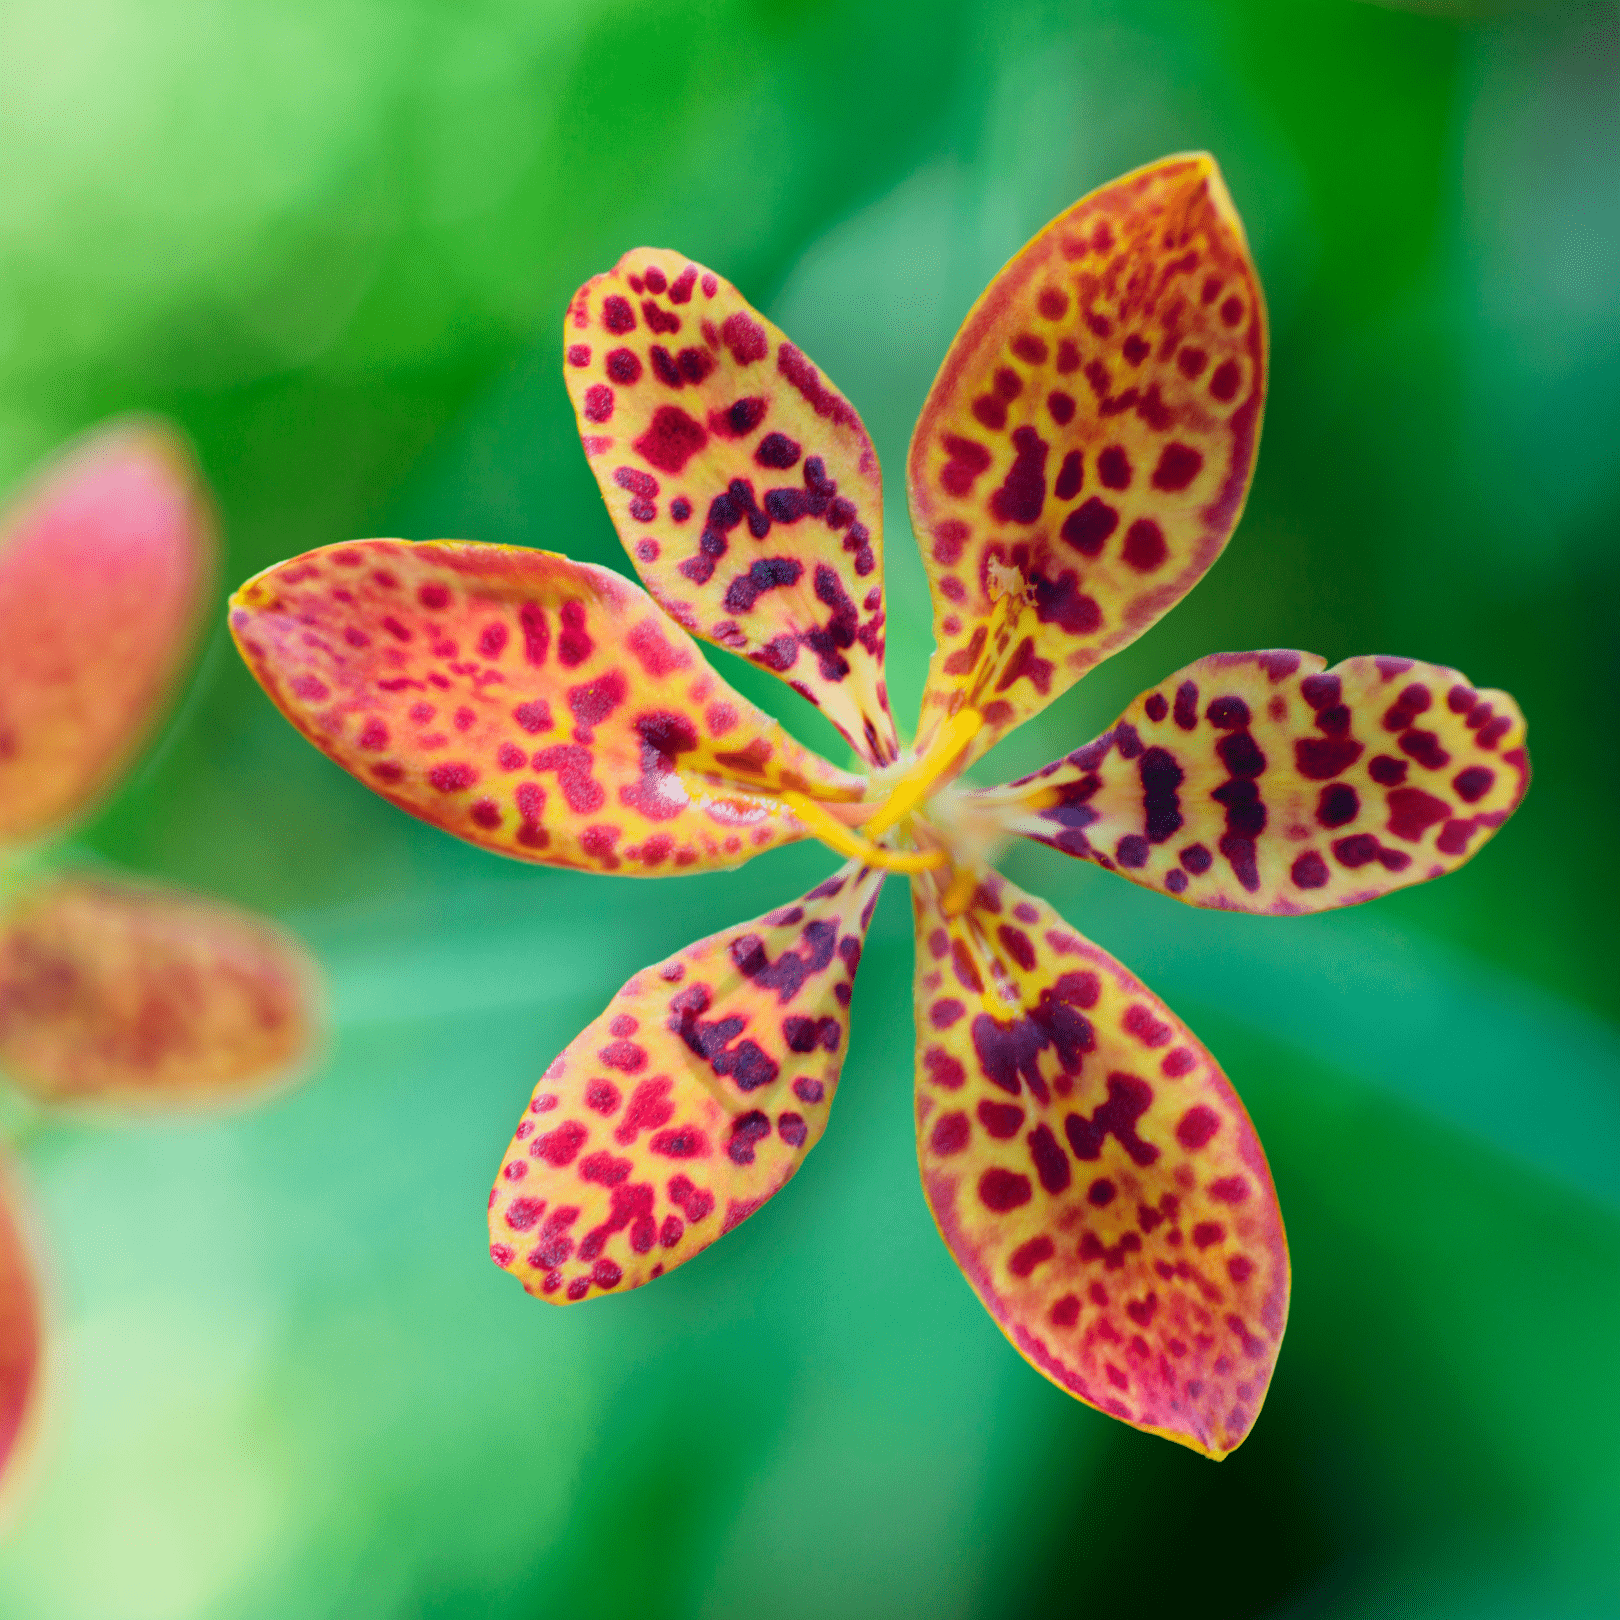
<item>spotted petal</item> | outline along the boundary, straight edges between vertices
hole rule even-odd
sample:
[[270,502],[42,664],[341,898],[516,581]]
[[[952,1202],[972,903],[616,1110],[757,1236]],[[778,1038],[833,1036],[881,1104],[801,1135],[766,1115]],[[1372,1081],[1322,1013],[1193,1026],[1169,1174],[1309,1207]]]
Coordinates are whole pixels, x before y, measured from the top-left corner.
[[39,1291],[26,1233],[12,1178],[0,1163],[0,1482],[16,1459],[32,1407],[40,1365],[42,1324]]
[[0,519],[0,841],[17,842],[47,832],[81,812],[111,785],[157,720],[191,648],[201,605],[212,585],[215,541],[212,512],[197,470],[179,437],[157,422],[120,423],[93,433],[37,473]]
[[701,941],[632,977],[601,1015],[547,1068],[497,1175],[489,1210],[492,1256],[532,1293],[559,1304],[645,1283],[692,1257],[753,1212],[786,1183],[821,1136],[843,1063],[852,983],[883,874],[851,863],[798,902]]
[[184,891],[101,877],[67,877],[42,882],[24,891],[0,917],[0,1071],[40,1100],[142,1107],[218,1103],[285,1080],[308,1059],[317,1034],[319,1003],[315,970],[300,946],[266,919]]
[[895,757],[896,739],[885,686],[881,478],[876,453],[853,407],[787,338],[720,277],[674,252],[638,248],[579,290],[565,319],[566,377],[587,454],[621,537],[647,587],[684,627],[772,670],[822,709],[866,760],[883,765]]
[[1002,1331],[1035,1368],[1076,1397],[1116,1417],[1219,1458],[1241,1443],[1258,1414],[1280,1345],[1288,1303],[1288,1261],[1282,1223],[1265,1158],[1240,1101],[1212,1057],[1171,1011],[1108,955],[1076,934],[1055,910],[988,872],[963,915],[946,917],[933,875],[914,882],[918,943],[916,988],[918,1145],[925,1195],[951,1252]]
[[1524,720],[1512,698],[1497,690],[1477,690],[1457,670],[1398,658],[1356,657],[1327,670],[1317,655],[1275,651],[1208,656],[1139,697],[1103,737],[1019,783],[966,796],[992,811],[1004,826],[1200,906],[1288,915],[1352,904],[1441,875],[1468,861],[1516,808],[1529,782]]
[[1266,315],[1240,222],[1212,158],[1192,155],[1166,159],[1094,191],[1046,227],[995,278],[967,318],[941,367],[911,440],[908,480],[913,523],[931,579],[936,645],[925,691],[919,737],[926,744],[945,716],[966,705],[987,719],[966,758],[979,754],[1160,618],[1211,566],[1238,521],[1255,459],[1266,373]]
[[319,549],[274,567],[244,585],[233,600],[232,626],[243,655],[277,706],[316,746],[393,803],[477,845],[524,860],[637,875],[735,865],[760,850],[805,835],[776,794],[788,789],[831,798],[858,798],[861,783],[821,761],[713,674],[690,639],[637,587],[612,572],[538,550],[460,543],[371,540]]

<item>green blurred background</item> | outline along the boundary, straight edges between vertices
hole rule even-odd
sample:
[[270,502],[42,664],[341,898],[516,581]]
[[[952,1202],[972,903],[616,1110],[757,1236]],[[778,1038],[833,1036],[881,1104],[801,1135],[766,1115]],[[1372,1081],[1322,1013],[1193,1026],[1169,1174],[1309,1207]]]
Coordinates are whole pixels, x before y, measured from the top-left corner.
[[[1364,910],[1287,923],[1190,911],[1032,846],[1005,863],[1167,997],[1223,1059],[1266,1140],[1291,1233],[1296,1291],[1282,1362],[1254,1438],[1220,1468],[1073,1404],[1014,1355],[952,1267],[919,1196],[911,1137],[909,908],[899,882],[884,895],[861,976],[850,1060],[830,1136],[788,1190],[722,1245],[652,1289],[566,1313],[530,1301],[485,1258],[486,1188],[537,1072],[637,966],[802,892],[834,863],[816,846],[778,852],[730,876],[636,884],[505,865],[395,813],[317,755],[275,715],[216,633],[190,697],[139,772],[80,838],[88,852],[270,909],[305,931],[331,972],[335,1035],[316,1081],[254,1114],[116,1130],[16,1119],[46,1263],[53,1334],[42,1439],[0,1545],[0,1614],[16,1620],[602,1616],[1604,1616],[1620,1614],[1620,1012],[1614,940],[1620,545],[1620,15],[1612,5],[1382,7],[1345,0],[820,0],[85,0],[0,3],[0,474],[8,484],[63,437],[128,408],[168,412],[195,441],[227,526],[229,584],[290,553],[353,535],[454,536],[537,545],[625,568],[578,445],[559,370],[565,299],[631,244],[670,245],[714,265],[773,315],[858,403],[889,470],[890,682],[900,716],[916,712],[930,619],[899,480],[912,419],[957,323],[990,273],[1085,189],[1170,150],[1213,149],[1247,224],[1272,306],[1274,385],[1253,499],[1228,556],[1175,614],[990,757],[982,778],[1032,767],[1094,735],[1142,686],[1208,650],[1275,646],[1417,655],[1514,691],[1529,715],[1537,782],[1523,811],[1463,873]],[[832,731],[772,679],[717,654],[730,679],[841,759]]]

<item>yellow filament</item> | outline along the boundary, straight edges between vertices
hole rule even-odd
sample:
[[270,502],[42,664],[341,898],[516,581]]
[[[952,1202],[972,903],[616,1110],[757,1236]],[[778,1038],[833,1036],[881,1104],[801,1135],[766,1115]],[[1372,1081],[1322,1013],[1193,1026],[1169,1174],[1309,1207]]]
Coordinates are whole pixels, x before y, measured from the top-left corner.
[[920,872],[944,865],[948,858],[945,852],[905,853],[875,844],[846,827],[820,804],[799,793],[789,792],[781,796],[798,820],[822,842],[843,855],[860,859],[871,867],[906,873]]
[[983,725],[982,714],[969,707],[958,712],[947,721],[926,752],[898,778],[882,806],[864,825],[867,833],[875,838],[894,827],[928,797],[929,791],[971,738]]
[[976,870],[969,867],[961,867],[957,871],[941,902],[942,909],[947,917],[956,917],[966,911],[972,900],[978,881]]

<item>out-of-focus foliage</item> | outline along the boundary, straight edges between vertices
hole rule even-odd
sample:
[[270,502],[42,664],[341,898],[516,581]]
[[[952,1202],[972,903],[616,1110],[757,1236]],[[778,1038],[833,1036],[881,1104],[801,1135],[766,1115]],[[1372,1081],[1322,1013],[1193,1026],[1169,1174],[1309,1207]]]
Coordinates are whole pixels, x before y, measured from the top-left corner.
[[[1156,679],[1214,647],[1308,646],[1330,658],[1396,648],[1514,691],[1530,720],[1537,779],[1521,812],[1465,872],[1355,912],[1275,924],[1169,906],[1032,847],[1007,862],[1194,1025],[1246,1098],[1288,1212],[1296,1295],[1275,1383],[1255,1437],[1219,1470],[1077,1407],[1010,1355],[933,1234],[910,1161],[909,922],[898,885],[878,907],[854,1004],[853,1052],[824,1141],[789,1188],[717,1250],[631,1298],[543,1313],[483,1258],[485,1191],[538,1072],[637,967],[805,890],[836,863],[812,847],[772,852],[736,875],[650,887],[505,865],[396,814],[301,742],[216,640],[196,696],[82,841],[116,861],[290,916],[319,945],[334,982],[336,1049],[320,1081],[259,1115],[105,1134],[24,1119],[30,1187],[56,1240],[46,1421],[0,1557],[0,1611],[56,1617],[509,1616],[1162,1612],[1563,1616],[1613,1610],[1620,1499],[1613,1347],[1620,1335],[1620,1048],[1607,835],[1620,778],[1613,720],[1620,401],[1620,27],[1612,6],[1392,8],[1343,0],[1095,3],[439,5],[101,2],[89,13],[15,0],[0,49],[0,482],[91,421],[128,407],[166,411],[192,436],[220,502],[232,583],[282,556],[359,533],[539,544],[628,572],[578,444],[561,375],[560,312],[577,285],[644,241],[714,264],[807,350],[857,405],[892,473],[954,325],[999,264],[1056,211],[1106,177],[1178,147],[1215,151],[1248,227],[1272,309],[1273,395],[1250,509],[1223,560],[1181,610],[987,758],[977,776],[1005,780],[1084,741]],[[927,591],[898,501],[887,525],[891,696],[903,727],[915,713],[930,642]],[[839,760],[837,734],[760,672],[718,655],[727,678]]]

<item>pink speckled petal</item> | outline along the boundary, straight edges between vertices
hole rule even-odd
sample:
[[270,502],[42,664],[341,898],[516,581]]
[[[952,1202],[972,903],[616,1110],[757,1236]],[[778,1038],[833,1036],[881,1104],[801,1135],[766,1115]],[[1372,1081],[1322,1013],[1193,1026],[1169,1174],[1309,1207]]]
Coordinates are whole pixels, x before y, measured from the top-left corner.
[[915,879],[918,1151],[925,1194],[946,1243],[993,1318],[1024,1357],[1054,1383],[1097,1409],[1219,1459],[1243,1441],[1259,1413],[1283,1336],[1290,1282],[1286,1242],[1269,1169],[1243,1106],[1216,1062],[1173,1013],[1111,957],[1074,932],[1057,912],[990,872],[961,916],[944,914],[949,873]]
[[1401,658],[1355,657],[1327,670],[1321,657],[1287,650],[1207,656],[1139,697],[1104,736],[1021,782],[964,796],[1010,830],[1099,864],[1193,905],[1286,915],[1354,904],[1450,872],[1477,853],[1520,803],[1530,778],[1523,717],[1511,697],[1497,690],[1477,690],[1457,670]]
[[205,488],[184,442],[161,422],[115,422],[88,435],[39,470],[0,516],[0,841],[18,842],[46,833],[81,813],[111,786],[161,714],[191,649],[200,611],[212,585],[215,562],[215,524]]
[[189,892],[102,876],[72,876],[42,881],[25,890],[0,915],[0,1072],[40,1101],[140,1109],[216,1105],[284,1083],[305,1065],[316,1042],[320,1017],[318,978],[310,958],[294,939],[262,917]]
[[36,1390],[41,1358],[42,1315],[39,1288],[13,1178],[4,1162],[0,1160],[0,1482],[4,1481],[20,1452]]
[[844,1058],[852,984],[883,875],[852,862],[794,904],[707,938],[632,977],[601,1016],[564,1050],[542,1077],[496,1177],[489,1208],[492,1257],[535,1295],[559,1305],[646,1283],[696,1255],[781,1189],[822,1135]]
[[651,592],[687,630],[743,655],[776,674],[824,711],[864,759],[879,766],[894,760],[897,744],[885,686],[881,475],[875,451],[854,408],[811,362],[725,280],[674,252],[640,247],[579,290],[565,319],[565,375],[587,455],[626,549]]
[[806,835],[779,795],[789,791],[833,799],[858,799],[863,784],[805,749],[714,674],[691,639],[639,588],[615,573],[550,553],[496,545],[370,540],[324,548],[280,564],[245,584],[233,598],[231,624],[242,654],[277,706],[315,745],[392,803],[470,842],[517,859],[639,876],[734,866],[762,850]]
[[1261,291],[1240,222],[1213,159],[1196,153],[1164,159],[1096,190],[1053,221],[1003,268],[970,313],[941,367],[912,438],[907,474],[913,523],[931,580],[936,646],[923,701],[918,743],[925,746],[947,715],[969,706],[987,722],[963,759],[968,762],[1162,617],[1208,570],[1238,522],[1256,455],[1266,372],[1266,327]]

